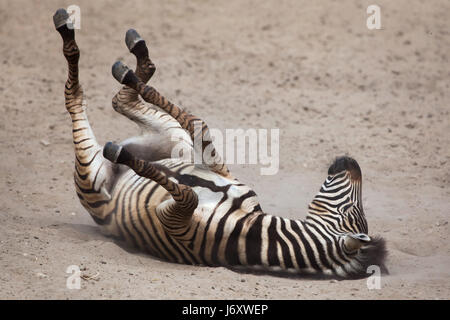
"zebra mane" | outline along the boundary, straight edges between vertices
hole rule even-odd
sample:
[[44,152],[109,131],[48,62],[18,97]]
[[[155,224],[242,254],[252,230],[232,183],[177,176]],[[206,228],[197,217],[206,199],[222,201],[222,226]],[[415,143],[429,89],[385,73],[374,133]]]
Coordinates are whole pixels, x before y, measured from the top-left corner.
[[334,175],[339,173],[343,171],[349,171],[353,180],[360,180],[362,176],[361,170],[359,165],[356,160],[347,156],[342,156],[337,158],[336,158],[333,164],[329,167],[328,171],[328,175]]

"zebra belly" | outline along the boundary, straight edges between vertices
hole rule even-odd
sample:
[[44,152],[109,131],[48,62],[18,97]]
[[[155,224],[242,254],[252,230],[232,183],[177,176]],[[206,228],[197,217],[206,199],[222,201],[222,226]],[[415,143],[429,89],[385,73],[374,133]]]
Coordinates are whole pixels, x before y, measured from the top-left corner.
[[[193,215],[186,237],[179,239],[175,239],[165,230],[156,213],[156,208],[164,201],[170,199],[169,193],[153,181],[137,175],[133,170],[126,170],[118,179],[111,193],[111,200],[104,208],[108,223],[101,225],[102,232],[125,240],[130,244],[164,260],[181,263],[194,264],[222,265],[227,264],[225,253],[228,240],[235,227],[238,220],[247,215],[258,204],[254,192],[248,187],[235,180],[228,180],[214,173],[192,167],[184,167],[180,170],[175,170],[176,174],[173,178],[181,183],[189,184],[198,195],[199,203]],[[182,179],[187,175],[198,178],[188,183]],[[251,196],[240,201],[241,197],[250,192]]]

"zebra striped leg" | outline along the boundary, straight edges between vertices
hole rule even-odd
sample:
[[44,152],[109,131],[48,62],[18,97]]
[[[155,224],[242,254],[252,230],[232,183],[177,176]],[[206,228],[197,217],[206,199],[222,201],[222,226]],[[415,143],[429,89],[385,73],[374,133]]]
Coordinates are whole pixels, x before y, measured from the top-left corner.
[[148,49],[144,40],[140,36],[135,29],[129,29],[126,34],[125,41],[127,46],[129,50],[136,58],[137,64],[135,72],[136,76],[140,79],[145,83],[149,81],[153,75],[156,69],[155,65],[153,63],[149,57]]
[[[64,9],[59,9],[54,16],[55,27],[62,37],[63,41],[63,52],[68,64],[68,78],[65,84],[65,100],[66,108],[72,118],[73,130],[73,139],[75,146],[75,150],[78,161],[78,164],[88,163],[90,159],[98,153],[101,148],[98,144],[93,133],[86,115],[86,103],[83,96],[83,90],[79,82],[78,76],[79,72],[78,68],[78,64],[80,53],[79,49],[75,40],[75,35],[74,31],[67,20],[69,17],[67,13]],[[84,170],[80,166],[79,170]],[[90,168],[84,168],[87,170]]]
[[[136,123],[141,129],[144,136],[130,139],[121,144],[126,145],[137,154],[142,155],[151,155],[155,161],[155,157],[180,157],[188,161],[192,161],[193,156],[192,151],[192,142],[190,136],[181,127],[178,122],[165,112],[150,107],[141,101],[136,90],[125,85],[112,99],[112,104],[114,109]],[[135,74],[145,83],[149,81],[156,69],[149,57],[146,43],[134,29],[129,29],[126,34],[125,41],[129,50],[137,59]],[[147,135],[148,132],[161,134],[157,140],[160,143],[155,144],[155,139]],[[143,157],[148,160],[147,156]]]
[[[155,116],[156,111],[145,105],[139,98],[138,93],[134,90],[124,85],[119,92],[112,98],[112,105],[115,110],[137,123],[142,127],[150,127],[150,122],[146,121],[148,117]],[[126,34],[125,41],[129,51],[135,55],[137,61],[136,66],[135,73],[143,82],[147,83],[155,72],[156,68],[150,59],[148,54],[148,50],[145,42],[134,29],[129,29]]]
[[136,74],[121,62],[117,61],[113,66],[112,71],[113,75],[119,82],[128,86],[137,91],[145,101],[161,108],[178,121],[182,128],[188,131],[194,143],[194,149],[197,145],[197,141],[201,141],[201,150],[194,150],[201,153],[202,157],[202,162],[208,166],[211,170],[228,178],[232,178],[230,173],[220,156],[215,149],[212,143],[208,127],[204,121],[184,111],[180,108],[169,101],[154,88],[147,85],[138,78]]
[[[180,157],[190,162],[193,158],[192,149],[192,142],[190,136],[181,127],[178,122],[165,112],[149,106],[141,101],[137,91],[125,85],[112,99],[112,104],[114,109],[136,123],[142,130],[142,136],[130,138],[120,144],[126,146],[131,151],[142,159],[155,161],[163,158]],[[144,82],[148,82],[151,78],[156,69],[149,57],[147,47],[145,42],[133,28],[126,32],[125,42],[129,50],[137,59],[135,74]],[[153,133],[158,133],[157,137]]]
[[58,9],[53,17],[56,29],[60,34],[63,40],[63,52],[68,64],[68,78],[65,84],[65,102],[66,108],[70,115],[72,120],[73,144],[74,142],[76,159],[75,164],[75,181],[77,192],[82,204],[88,209],[98,223],[103,217],[103,204],[109,202],[110,196],[105,183],[108,176],[108,170],[111,170],[111,164],[102,157],[101,151],[101,147],[97,142],[89,123],[86,113],[86,105],[83,95],[83,91],[78,78],[78,64],[80,52],[75,40],[75,35],[74,30],[70,24],[68,13],[63,9]]
[[157,208],[158,217],[165,228],[171,235],[176,236],[182,234],[190,224],[192,215],[198,204],[198,198],[195,192],[188,186],[174,182],[168,178],[168,176],[162,172],[168,169],[144,160],[135,158],[125,147],[108,142],[103,149],[103,156],[112,162],[126,165],[135,171],[138,175],[152,180],[168,191],[174,201],[165,202]]

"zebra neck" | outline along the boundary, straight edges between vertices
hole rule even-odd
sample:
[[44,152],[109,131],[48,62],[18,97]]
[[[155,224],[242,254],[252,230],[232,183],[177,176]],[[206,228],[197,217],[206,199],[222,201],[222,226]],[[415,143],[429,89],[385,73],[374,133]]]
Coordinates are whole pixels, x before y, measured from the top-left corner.
[[247,237],[247,264],[256,266],[260,265],[271,270],[285,270],[289,272],[304,273],[321,273],[334,275],[334,270],[349,261],[342,249],[342,238],[339,234],[334,234],[325,229],[317,223],[313,221],[305,221],[285,219],[286,218],[262,214],[255,222],[248,232]]

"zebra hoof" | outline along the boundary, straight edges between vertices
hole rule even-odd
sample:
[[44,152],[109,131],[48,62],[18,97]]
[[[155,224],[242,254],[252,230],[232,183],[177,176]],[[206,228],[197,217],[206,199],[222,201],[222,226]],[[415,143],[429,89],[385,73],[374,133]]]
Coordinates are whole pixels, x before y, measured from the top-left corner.
[[57,30],[64,26],[68,26],[66,27],[73,30],[73,26],[69,18],[69,15],[65,9],[61,8],[54,13],[53,20],[55,27]]
[[60,34],[65,44],[67,42],[75,39],[75,34],[73,25],[66,10],[61,8],[57,10],[53,17],[54,24],[56,29]]
[[136,45],[144,43],[145,45],[145,42],[140,36],[137,32],[137,31],[133,29],[129,29],[126,33],[125,41],[126,45],[130,52],[133,52],[134,48],[135,50]]
[[131,53],[135,55],[137,59],[143,59],[148,58],[148,51],[145,40],[143,40],[137,32],[133,29],[129,29],[126,34],[125,41],[128,48]]
[[118,160],[122,150],[122,146],[115,144],[111,142],[107,142],[103,149],[103,157],[114,163],[118,163]]
[[114,63],[112,67],[112,74],[115,79],[122,84],[124,84],[124,82],[125,78],[128,73],[132,72],[127,66],[120,61],[118,61]]
[[119,83],[133,87],[138,83],[138,79],[132,70],[130,69],[124,64],[120,61],[116,61],[112,67],[112,74],[113,76]]

